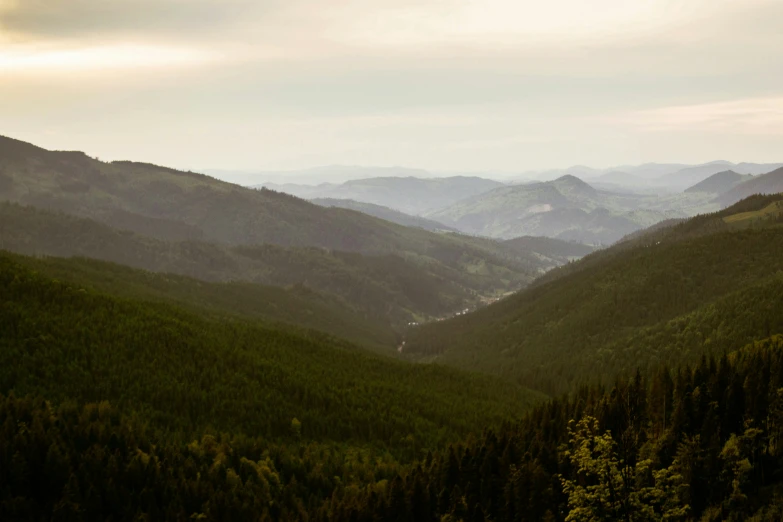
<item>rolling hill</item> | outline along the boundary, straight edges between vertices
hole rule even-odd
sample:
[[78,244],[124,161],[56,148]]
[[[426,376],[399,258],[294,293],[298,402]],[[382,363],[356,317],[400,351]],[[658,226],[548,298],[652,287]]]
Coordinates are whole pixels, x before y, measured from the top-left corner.
[[[526,290],[472,314],[410,330],[405,353],[432,358],[442,363],[494,373],[550,393],[570,391],[580,384],[642,369],[647,370],[665,362],[672,364],[694,361],[703,354],[735,349],[758,338],[783,331],[783,242],[781,212],[763,211],[783,199],[778,195],[749,199],[716,214],[700,216],[674,226],[663,227],[550,272]],[[749,212],[764,213],[764,219],[731,220]]]
[[719,199],[722,204],[729,205],[755,194],[773,194],[783,192],[783,166],[766,174],[757,176],[745,182],[722,194]]
[[350,300],[335,293],[320,293],[302,285],[283,287],[238,281],[212,282],[167,272],[157,273],[118,264],[81,257],[29,257],[3,252],[13,262],[54,280],[111,295],[172,304],[218,318],[241,318],[317,331],[347,340],[361,347],[392,355],[399,342],[399,334],[392,328],[395,324],[388,315],[376,315],[362,307],[362,299]]
[[727,170],[715,174],[704,180],[686,189],[685,192],[705,192],[718,195],[726,192],[738,185],[751,179],[752,175],[741,175],[731,170]]
[[429,214],[428,217],[467,233],[507,239],[524,235],[545,236],[590,244],[609,244],[632,232],[666,219],[683,217],[707,210],[716,210],[719,206],[706,194],[681,194],[665,196],[620,193],[598,190],[576,177],[567,175],[553,181],[502,187],[457,203],[443,210]]

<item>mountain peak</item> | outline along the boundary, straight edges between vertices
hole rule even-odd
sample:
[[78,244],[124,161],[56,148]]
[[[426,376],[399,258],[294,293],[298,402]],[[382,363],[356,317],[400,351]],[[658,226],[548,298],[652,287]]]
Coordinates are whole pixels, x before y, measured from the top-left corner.
[[573,190],[593,192],[596,190],[593,187],[581,179],[572,175],[568,174],[558,178],[550,183],[559,188],[567,188]]
[[745,176],[731,170],[725,170],[712,175],[704,180],[686,189],[684,192],[688,193],[697,192],[704,192],[717,194],[721,194],[733,188],[742,182],[750,178],[752,176]]

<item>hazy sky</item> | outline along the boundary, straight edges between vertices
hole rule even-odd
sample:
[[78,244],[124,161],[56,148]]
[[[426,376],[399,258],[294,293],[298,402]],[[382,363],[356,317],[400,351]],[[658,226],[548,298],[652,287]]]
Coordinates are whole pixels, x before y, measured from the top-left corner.
[[767,162],[783,160],[783,0],[163,0],[0,0],[0,133],[52,148],[84,150],[103,159],[136,159],[185,168],[286,169],[328,164],[401,165],[452,171],[515,171],[582,164],[596,166],[653,161],[696,162],[720,159]]

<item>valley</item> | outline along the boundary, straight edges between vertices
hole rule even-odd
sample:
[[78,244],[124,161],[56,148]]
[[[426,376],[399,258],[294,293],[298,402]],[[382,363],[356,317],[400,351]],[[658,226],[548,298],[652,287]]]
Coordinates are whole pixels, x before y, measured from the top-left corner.
[[[762,499],[782,487],[774,471],[783,460],[775,441],[779,430],[783,309],[783,195],[776,192],[781,171],[752,175],[720,170],[681,192],[617,191],[596,187],[570,174],[548,181],[511,185],[464,178],[402,183],[387,179],[348,184],[382,202],[403,201],[405,190],[425,190],[406,210],[345,197],[337,185],[328,189],[338,198],[307,201],[275,191],[229,184],[201,174],[136,162],[100,162],[82,153],[50,151],[7,138],[0,139],[0,464],[0,512],[15,519],[27,513],[94,513],[123,520],[136,510],[151,519],[310,520],[485,520],[566,519],[567,507],[583,502],[573,489],[597,462],[608,462],[609,474],[590,479],[603,488],[631,468],[641,477],[628,485],[611,521],[640,510],[676,520],[677,513],[722,513],[729,505],[739,464],[756,446],[763,454],[743,481],[748,502],[737,512],[774,517],[778,503]],[[581,444],[603,444],[603,453],[580,457],[572,451]],[[694,169],[700,178],[713,168]]]
[[783,510],[783,1],[692,1],[330,0],[0,0],[0,522],[782,522]]

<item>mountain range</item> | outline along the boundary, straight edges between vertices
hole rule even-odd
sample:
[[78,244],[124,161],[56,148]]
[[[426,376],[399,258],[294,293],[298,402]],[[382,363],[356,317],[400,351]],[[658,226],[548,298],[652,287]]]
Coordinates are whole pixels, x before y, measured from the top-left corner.
[[135,162],[103,163],[78,152],[52,152],[8,138],[0,138],[0,198],[16,204],[2,206],[4,232],[0,238],[0,246],[23,253],[65,256],[87,256],[160,272],[170,272],[217,282],[241,281],[280,286],[301,284],[349,304],[357,311],[397,325],[439,316],[479,304],[483,298],[501,295],[526,285],[537,275],[563,261],[557,256],[549,256],[542,242],[540,251],[522,251],[491,240],[403,226],[356,211],[339,208],[328,208],[267,189],[255,190],[226,183],[204,175]]
[[699,193],[662,196],[612,192],[598,189],[569,174],[552,181],[502,187],[462,201],[426,216],[464,232],[492,237],[509,238],[525,235],[545,236],[591,244],[610,244],[634,231],[667,219],[683,217],[719,208],[712,196]]
[[[450,213],[461,227],[483,228],[502,239],[452,232],[429,219],[367,202],[326,200],[319,205],[267,189],[257,190],[218,181],[208,176],[136,162],[103,163],[81,153],[48,151],[14,140],[0,138],[0,519],[9,520],[427,521],[780,520],[783,513],[783,336],[783,197],[783,168],[744,179],[741,171],[712,173],[681,193],[656,194],[609,190],[568,174],[543,182],[491,187],[426,214]],[[632,232],[603,249],[570,240],[575,236],[608,243],[622,234],[625,226]],[[566,239],[514,234],[521,229],[543,230]]]
[[407,214],[420,215],[439,209],[464,199],[503,185],[499,182],[483,178],[458,176],[443,178],[394,177],[379,177],[347,181],[341,184],[323,184],[315,186],[288,184],[284,185],[266,184],[262,186],[308,199],[349,199],[393,208]]

